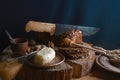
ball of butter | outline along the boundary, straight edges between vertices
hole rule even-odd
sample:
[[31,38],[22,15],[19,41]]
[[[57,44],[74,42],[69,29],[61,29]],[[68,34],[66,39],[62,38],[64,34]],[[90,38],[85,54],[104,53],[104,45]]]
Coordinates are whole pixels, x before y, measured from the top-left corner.
[[43,65],[48,63],[52,61],[55,57],[55,53],[54,49],[53,49],[49,47],[45,47],[43,48],[38,52],[36,53],[38,54],[36,54],[34,59],[36,64],[38,64]]

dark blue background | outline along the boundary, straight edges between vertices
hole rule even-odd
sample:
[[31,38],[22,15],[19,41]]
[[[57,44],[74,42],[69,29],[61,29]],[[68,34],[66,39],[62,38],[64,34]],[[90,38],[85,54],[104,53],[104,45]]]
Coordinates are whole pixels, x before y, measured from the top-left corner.
[[[96,27],[100,27],[101,29],[98,33],[92,36],[88,37],[84,37],[84,40],[93,44],[94,45],[102,46],[103,47],[107,49],[111,49],[120,48],[120,0],[1,0],[0,3],[0,26],[3,28],[0,28],[0,36],[1,36],[0,40],[0,44],[3,44],[7,42],[3,39],[6,39],[7,38],[4,32],[4,28],[8,29],[8,30],[14,37],[18,36],[22,37],[27,36],[27,35],[24,30],[25,25],[27,21],[32,20],[48,22],[55,23],[68,24],[79,25]],[[1,47],[3,46],[1,45],[0,45]]]

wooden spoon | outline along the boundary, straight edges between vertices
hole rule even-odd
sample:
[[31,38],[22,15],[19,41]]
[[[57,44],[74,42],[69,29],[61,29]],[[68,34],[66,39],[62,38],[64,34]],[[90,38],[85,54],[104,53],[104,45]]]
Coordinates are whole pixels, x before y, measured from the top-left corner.
[[5,30],[5,32],[8,37],[11,41],[11,42],[16,44],[16,42],[15,41],[7,30]]
[[72,44],[74,45],[85,48],[98,52],[110,58],[117,59],[115,60],[120,60],[120,49],[116,50],[104,50],[98,49],[91,47],[86,46],[81,44],[73,43]]
[[101,50],[95,48],[89,47],[85,45],[75,43],[71,43],[74,45],[85,48],[98,52],[104,54],[106,54],[107,51]]

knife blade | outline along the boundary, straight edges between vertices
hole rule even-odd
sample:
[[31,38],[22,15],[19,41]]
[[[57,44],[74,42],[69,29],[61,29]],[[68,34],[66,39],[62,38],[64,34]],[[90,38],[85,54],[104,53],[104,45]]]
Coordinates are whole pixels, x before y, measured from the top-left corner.
[[58,35],[62,33],[67,30],[73,29],[77,29],[82,31],[82,35],[85,36],[90,36],[94,34],[100,30],[100,28],[93,27],[79,26],[75,25],[61,24],[56,24],[56,27],[54,35]]

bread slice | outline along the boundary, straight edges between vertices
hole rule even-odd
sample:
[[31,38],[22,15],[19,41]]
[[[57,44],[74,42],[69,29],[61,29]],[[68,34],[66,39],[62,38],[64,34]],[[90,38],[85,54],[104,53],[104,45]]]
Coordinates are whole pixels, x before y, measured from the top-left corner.
[[60,52],[68,59],[77,59],[82,58],[88,55],[87,52],[88,54],[88,49],[82,48],[78,48],[66,47],[64,48],[60,47],[59,49],[59,53]]
[[[78,47],[77,45],[77,47],[75,46],[73,47],[58,47],[59,52],[61,52],[66,58],[71,59],[76,59],[83,58],[87,56],[89,51],[88,49],[82,47]],[[91,45],[87,43],[83,42],[81,44],[88,46],[92,47],[91,46]]]

